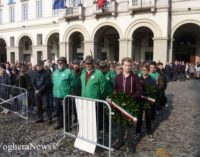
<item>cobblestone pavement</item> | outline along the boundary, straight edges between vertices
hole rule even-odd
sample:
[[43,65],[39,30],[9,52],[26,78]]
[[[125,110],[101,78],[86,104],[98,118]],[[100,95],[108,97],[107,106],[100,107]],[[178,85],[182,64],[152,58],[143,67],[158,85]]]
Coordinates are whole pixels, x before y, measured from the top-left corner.
[[[125,149],[119,150],[112,152],[112,156],[129,157],[129,156],[138,157],[200,157],[200,80],[188,80],[184,82],[173,82],[168,84],[168,88],[166,92],[169,107],[165,108],[160,113],[160,115],[156,121],[155,126],[155,133],[154,131],[155,141],[150,141],[144,133],[138,142],[137,148],[137,152],[134,156],[126,152]],[[53,148],[59,140],[63,137],[62,130],[56,131],[53,130],[54,125],[48,127],[47,123],[37,124],[32,123],[27,125],[24,121],[11,114],[4,115],[0,113],[0,157],[5,157],[10,156],[17,157],[15,156],[26,157],[53,157],[76,156],[85,156],[92,157],[92,155],[86,153],[73,148],[73,139],[66,138],[60,143],[60,147],[58,148],[46,151],[38,151],[34,149],[30,151],[22,150],[24,151],[14,151],[8,152],[8,145],[12,145],[13,143],[16,145],[24,145],[32,143],[38,145],[47,145]],[[96,157],[103,156],[107,155],[107,151],[101,152],[95,154]]]

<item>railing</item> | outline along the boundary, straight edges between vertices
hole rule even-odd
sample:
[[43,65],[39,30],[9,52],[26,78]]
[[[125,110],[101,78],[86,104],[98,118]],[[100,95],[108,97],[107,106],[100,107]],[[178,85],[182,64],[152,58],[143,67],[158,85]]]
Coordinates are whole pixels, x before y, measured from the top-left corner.
[[155,6],[156,8],[155,4],[155,0],[131,0],[129,1],[130,3],[129,10],[134,11],[132,12],[143,10],[151,10],[153,13],[155,10]]
[[155,0],[131,0],[130,3],[132,7],[140,7],[141,8],[146,7],[150,7],[155,6]]
[[100,147],[106,150],[108,150],[108,156],[110,157],[111,155],[111,151],[113,150],[111,147],[111,129],[112,123],[111,118],[112,114],[113,114],[110,106],[108,102],[96,99],[93,99],[75,96],[69,95],[68,95],[64,98],[63,105],[63,115],[64,133],[64,137],[56,144],[59,144],[61,140],[68,137],[75,138],[75,141],[74,146],[84,151],[94,154],[96,146]]
[[103,5],[102,7],[99,7],[97,1],[93,4],[95,4],[94,7],[94,14],[98,15],[110,13],[110,14],[115,15],[116,11],[116,2],[113,0],[104,0]]
[[4,84],[0,84],[0,108],[4,109],[5,113],[7,112],[11,112],[21,118],[25,120],[26,120],[27,124],[29,121],[29,116],[28,112],[29,108],[28,101],[28,93],[26,89],[14,86],[12,86]]
[[83,15],[83,8],[81,4],[80,6],[72,7],[70,7],[66,8],[66,13],[65,18],[68,19],[73,19],[77,18],[78,19],[82,19]]

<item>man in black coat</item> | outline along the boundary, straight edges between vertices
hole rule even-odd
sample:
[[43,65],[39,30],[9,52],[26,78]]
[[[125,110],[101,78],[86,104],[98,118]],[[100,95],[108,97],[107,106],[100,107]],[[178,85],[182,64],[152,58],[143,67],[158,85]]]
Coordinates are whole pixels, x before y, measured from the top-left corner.
[[40,123],[44,121],[43,116],[43,105],[44,105],[47,112],[48,119],[50,125],[52,122],[52,117],[51,110],[48,104],[48,94],[49,90],[48,87],[50,84],[49,76],[48,72],[44,70],[44,65],[43,61],[39,61],[39,63],[37,65],[37,73],[35,75],[33,82],[33,86],[35,93],[35,100],[37,107],[38,111],[38,118],[36,122],[36,123]]

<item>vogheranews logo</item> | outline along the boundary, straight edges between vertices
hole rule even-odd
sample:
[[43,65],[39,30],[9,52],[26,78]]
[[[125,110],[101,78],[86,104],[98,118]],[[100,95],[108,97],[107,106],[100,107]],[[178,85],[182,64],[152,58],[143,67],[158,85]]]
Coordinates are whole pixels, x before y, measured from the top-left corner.
[[36,150],[40,151],[49,150],[55,150],[56,148],[56,144],[40,145],[41,144],[31,143],[23,145],[16,145],[15,143],[7,144],[0,143],[0,149],[4,149],[2,150],[10,152],[15,151],[27,151]]

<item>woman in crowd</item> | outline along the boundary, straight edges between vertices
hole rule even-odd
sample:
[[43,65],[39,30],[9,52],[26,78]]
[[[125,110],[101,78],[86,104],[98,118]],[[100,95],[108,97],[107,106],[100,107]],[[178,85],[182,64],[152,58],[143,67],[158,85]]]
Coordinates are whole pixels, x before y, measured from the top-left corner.
[[[1,84],[10,85],[10,79],[8,75],[6,73],[5,69],[1,68],[0,69],[0,93],[1,97],[0,98],[0,102],[4,101],[8,99],[9,99],[9,91],[7,87],[5,86],[1,86]],[[9,112],[7,111],[9,110],[5,109],[1,112],[6,114]],[[5,103],[4,105],[6,105]]]

